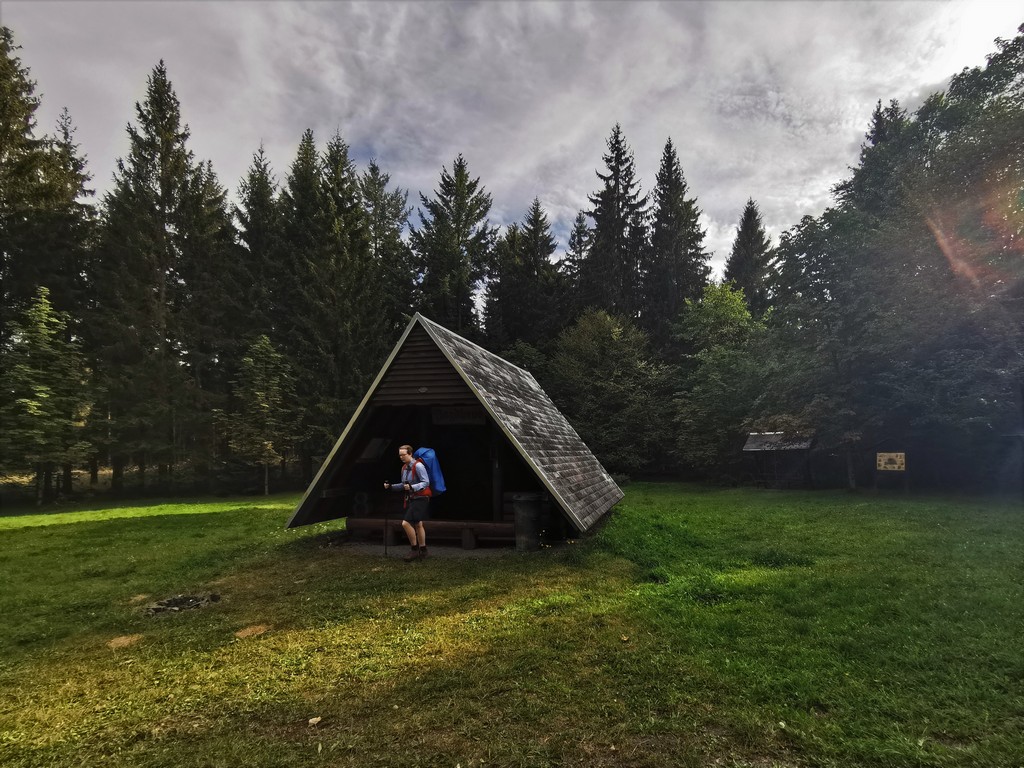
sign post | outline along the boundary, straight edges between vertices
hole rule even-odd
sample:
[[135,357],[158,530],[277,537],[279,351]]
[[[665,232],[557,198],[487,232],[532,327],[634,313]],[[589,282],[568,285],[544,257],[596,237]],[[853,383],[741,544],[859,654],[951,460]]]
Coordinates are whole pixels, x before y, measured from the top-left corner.
[[876,452],[876,459],[875,487],[878,488],[878,481],[880,477],[898,477],[902,479],[904,491],[908,490],[908,481],[906,467],[906,456],[904,452]]

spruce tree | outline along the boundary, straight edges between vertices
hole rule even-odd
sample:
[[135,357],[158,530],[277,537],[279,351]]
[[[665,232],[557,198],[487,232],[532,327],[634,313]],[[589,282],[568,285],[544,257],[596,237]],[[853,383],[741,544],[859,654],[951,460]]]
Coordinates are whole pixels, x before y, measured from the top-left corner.
[[358,403],[387,354],[389,323],[384,311],[387,286],[379,263],[374,257],[371,239],[372,235],[362,198],[361,177],[349,155],[349,146],[337,134],[328,142],[324,156],[324,198],[328,207],[336,290],[327,295],[329,317],[336,318],[332,326],[336,335],[342,421],[334,427],[333,441]]
[[39,212],[40,229],[35,248],[35,267],[39,274],[39,284],[49,287],[51,301],[57,311],[68,313],[68,335],[79,327],[88,298],[86,275],[95,237],[96,211],[90,201],[94,193],[88,185],[91,178],[86,168],[86,162],[74,140],[74,127],[66,108],[58,119],[56,137],[48,143],[45,181],[47,200],[45,208]]
[[539,200],[535,197],[523,223],[523,263],[526,281],[525,299],[521,319],[521,329],[516,334],[518,339],[537,346],[553,340],[560,328],[557,305],[558,279],[557,267],[551,259],[558,245],[550,229],[550,224]]
[[766,234],[759,210],[753,199],[748,199],[742,214],[730,255],[725,265],[724,278],[742,290],[751,313],[756,318],[761,317],[768,307],[768,287],[771,282],[769,273],[772,254],[770,241]]
[[82,439],[83,420],[90,404],[87,370],[78,342],[67,340],[67,316],[55,310],[49,300],[49,289],[40,286],[33,301],[10,323],[11,333],[9,342],[4,351],[7,364],[0,376],[0,465],[10,469],[32,469],[36,476],[36,501],[40,504],[48,494],[53,469],[59,465],[70,465],[83,459],[89,446]]
[[603,157],[607,173],[596,172],[604,187],[589,198],[593,206],[589,214],[594,222],[591,244],[581,273],[580,290],[583,305],[634,318],[638,309],[639,268],[646,242],[647,216],[647,196],[641,194],[632,151],[627,144],[620,125],[616,123],[607,142],[608,151]]
[[560,321],[559,326],[563,328],[575,320],[585,307],[581,286],[584,263],[588,255],[592,233],[587,221],[587,214],[583,211],[578,211],[569,235],[566,253],[558,265],[559,278],[556,302],[560,309]]
[[669,138],[665,146],[656,180],[651,246],[641,270],[642,285],[639,324],[648,333],[655,348],[664,349],[671,339],[671,328],[687,301],[699,298],[709,278],[708,254],[704,249],[704,232],[699,225],[700,210],[695,198],[687,197],[688,187],[673,143]]
[[38,245],[45,231],[42,216],[51,202],[47,183],[51,166],[45,141],[35,135],[36,123],[35,114],[40,102],[35,93],[35,83],[17,55],[19,49],[9,28],[0,26],[0,350],[9,338],[8,322],[29,304],[50,269],[49,260],[41,256]]
[[371,234],[362,200],[359,174],[350,158],[348,146],[338,134],[332,137],[322,155],[317,152],[312,131],[305,131],[281,195],[283,225],[279,264],[279,297],[276,301],[275,344],[285,352],[296,378],[296,392],[301,408],[299,452],[304,479],[311,480],[314,457],[325,453],[337,437],[383,358],[388,334],[383,295],[386,288],[372,252]]
[[461,154],[454,161],[451,172],[442,167],[439,185],[432,199],[420,194],[422,208],[418,212],[420,227],[412,229],[411,238],[422,292],[421,309],[432,319],[460,334],[480,338],[480,326],[474,303],[474,293],[479,288],[486,273],[497,231],[486,222],[491,205],[491,196],[481,187],[479,178],[471,178],[466,161]]
[[242,459],[260,467],[264,494],[269,494],[269,465],[282,460],[295,438],[295,411],[294,382],[285,357],[276,350],[266,335],[259,335],[249,346],[239,362],[236,375],[232,382],[233,392],[229,410],[215,410],[215,421],[225,437],[232,453]]
[[371,161],[360,179],[360,187],[369,236],[370,251],[377,265],[384,290],[383,303],[388,338],[396,335],[411,318],[416,299],[412,251],[402,236],[412,209],[408,207],[408,192],[399,188],[389,189],[390,176],[382,171],[375,161]]
[[524,221],[519,225],[511,225],[495,250],[494,267],[488,287],[488,297],[486,306],[488,339],[493,348],[502,350],[518,341],[535,347],[551,341],[560,329],[556,294],[558,277],[556,265],[550,260],[557,246],[539,199],[534,199]]
[[[88,186],[91,178],[86,168],[86,161],[74,139],[75,130],[68,112],[65,108],[58,119],[56,137],[49,146],[50,170],[48,181],[51,203],[48,207],[43,229],[37,242],[41,251],[39,262],[50,265],[40,284],[50,288],[50,297],[56,311],[66,313],[65,341],[82,340],[86,331],[84,323],[93,296],[88,278],[95,249],[98,219],[95,207],[91,201],[95,192]],[[72,465],[66,462],[63,466],[63,487],[70,489],[72,484]],[[95,469],[95,455],[91,461]]]
[[253,156],[253,162],[239,186],[238,197],[239,203],[234,209],[242,252],[245,279],[243,285],[245,303],[249,307],[250,332],[258,334],[270,334],[275,326],[276,311],[275,304],[276,297],[277,257],[280,247],[282,222],[276,182],[262,144]]
[[194,166],[188,175],[181,206],[181,230],[187,234],[181,245],[179,274],[187,292],[180,306],[175,308],[181,335],[181,359],[190,377],[196,398],[187,416],[193,423],[184,425],[192,443],[186,446],[189,455],[204,468],[212,457],[214,437],[210,427],[210,409],[221,404],[228,393],[230,373],[244,350],[244,339],[252,333],[253,324],[247,300],[249,275],[231,218],[226,191],[219,182],[210,162]]
[[872,115],[870,125],[861,148],[859,165],[849,178],[835,185],[833,189],[839,201],[858,208],[861,212],[876,216],[884,216],[887,211],[899,204],[899,199],[904,193],[906,178],[902,178],[900,165],[916,161],[906,151],[908,142],[914,138],[908,130],[911,124],[906,112],[895,98],[885,107],[878,101]]
[[100,374],[101,407],[94,413],[107,436],[105,441],[114,469],[114,485],[119,485],[124,467],[131,459],[138,467],[144,484],[148,467],[156,465],[164,475],[195,448],[195,430],[207,409],[201,388],[218,351],[205,315],[218,303],[212,285],[232,236],[222,191],[208,165],[198,165],[187,145],[190,130],[181,121],[180,106],[162,60],[148,78],[145,100],[136,104],[136,123],[128,125],[129,154],[118,160],[113,189],[104,197],[100,244],[93,272],[95,308],[88,327]]
[[518,223],[513,223],[508,226],[503,234],[498,238],[494,248],[489,272],[484,309],[484,328],[489,349],[499,352],[510,346],[516,340],[512,330],[515,324],[514,315],[516,311],[517,291],[522,260],[523,242],[522,232]]

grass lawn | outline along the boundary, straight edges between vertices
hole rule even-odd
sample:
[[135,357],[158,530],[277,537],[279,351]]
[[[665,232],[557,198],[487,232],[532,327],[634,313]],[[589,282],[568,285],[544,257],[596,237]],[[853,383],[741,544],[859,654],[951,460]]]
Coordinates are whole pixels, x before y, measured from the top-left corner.
[[[633,484],[608,525],[587,541],[530,554],[475,559],[437,557],[413,565],[329,543],[341,523],[284,531],[295,496],[115,508],[0,518],[0,766],[758,766],[1024,766],[1024,511],[989,501],[852,496],[840,493],[715,490],[680,484]],[[149,616],[141,606],[172,595],[211,592],[222,600],[202,609]]]

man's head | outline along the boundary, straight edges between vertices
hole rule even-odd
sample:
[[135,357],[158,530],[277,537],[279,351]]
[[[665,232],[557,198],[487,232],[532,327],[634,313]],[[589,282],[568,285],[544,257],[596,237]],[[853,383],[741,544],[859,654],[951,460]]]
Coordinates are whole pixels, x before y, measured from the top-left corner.
[[412,458],[412,447],[409,445],[403,445],[399,447],[398,454],[400,459],[403,463],[408,463]]

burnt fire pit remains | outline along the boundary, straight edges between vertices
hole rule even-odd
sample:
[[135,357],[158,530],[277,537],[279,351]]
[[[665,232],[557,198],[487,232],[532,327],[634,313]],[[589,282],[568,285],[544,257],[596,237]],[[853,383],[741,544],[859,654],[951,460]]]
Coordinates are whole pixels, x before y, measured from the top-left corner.
[[168,612],[177,612],[204,607],[220,601],[220,595],[212,593],[205,595],[178,595],[151,603],[145,607],[144,611],[150,615]]

